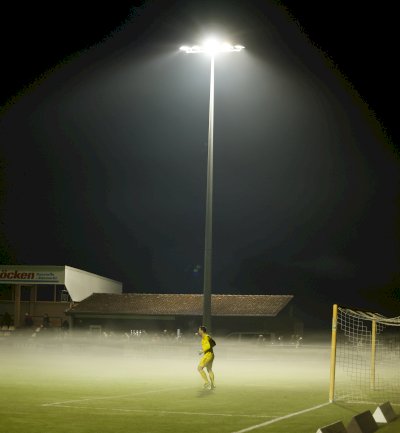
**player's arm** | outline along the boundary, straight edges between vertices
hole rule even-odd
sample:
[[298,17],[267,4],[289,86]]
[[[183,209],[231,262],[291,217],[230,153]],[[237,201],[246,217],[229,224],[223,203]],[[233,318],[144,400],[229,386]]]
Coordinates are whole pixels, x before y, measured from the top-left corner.
[[203,340],[204,342],[203,338],[201,341],[202,350],[199,350],[198,353],[199,355],[203,355],[204,353],[204,344]]

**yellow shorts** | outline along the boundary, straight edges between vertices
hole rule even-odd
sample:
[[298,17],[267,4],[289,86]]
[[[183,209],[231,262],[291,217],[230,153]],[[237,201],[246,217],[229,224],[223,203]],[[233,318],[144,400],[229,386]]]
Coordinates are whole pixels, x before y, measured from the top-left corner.
[[208,352],[204,354],[200,360],[199,365],[201,367],[207,367],[212,368],[213,363],[214,359],[214,353],[212,352]]

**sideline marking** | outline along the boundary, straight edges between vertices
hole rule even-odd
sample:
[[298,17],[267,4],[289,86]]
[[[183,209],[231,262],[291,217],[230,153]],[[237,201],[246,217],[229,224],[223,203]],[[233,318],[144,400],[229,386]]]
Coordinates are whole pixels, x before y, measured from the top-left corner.
[[47,403],[40,405],[44,407],[45,407],[62,405],[66,403],[71,403],[87,401],[98,400],[112,399],[119,398],[130,397],[144,395],[154,393],[164,392],[165,391],[180,390],[191,389],[188,387],[181,387],[177,388],[167,388],[149,391],[145,391],[138,393],[120,395],[85,398],[64,401],[51,403]]
[[254,425],[247,428],[242,429],[238,431],[232,432],[233,433],[245,433],[253,430],[259,428],[269,425],[270,425],[277,422],[299,415],[321,408],[330,404],[332,403],[328,402],[327,402],[322,404],[306,409],[273,419],[260,424]]
[[111,408],[101,407],[81,406],[77,406],[60,404],[56,407],[61,407],[79,409],[102,410],[122,412],[137,412],[144,413],[167,414],[192,415],[214,416],[229,417],[237,417],[260,418],[273,418],[273,415],[255,415],[241,414],[219,413],[198,412],[176,411],[157,410],[137,409],[129,409]]

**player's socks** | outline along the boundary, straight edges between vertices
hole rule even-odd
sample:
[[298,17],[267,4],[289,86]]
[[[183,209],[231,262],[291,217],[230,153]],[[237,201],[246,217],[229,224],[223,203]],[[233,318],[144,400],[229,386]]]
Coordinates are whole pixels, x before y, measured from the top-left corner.
[[214,375],[213,371],[209,371],[209,375],[211,383],[211,388],[214,388],[215,387],[214,382]]
[[207,384],[209,383],[209,381],[206,374],[204,370],[202,370],[201,369],[200,374],[202,377],[206,385]]

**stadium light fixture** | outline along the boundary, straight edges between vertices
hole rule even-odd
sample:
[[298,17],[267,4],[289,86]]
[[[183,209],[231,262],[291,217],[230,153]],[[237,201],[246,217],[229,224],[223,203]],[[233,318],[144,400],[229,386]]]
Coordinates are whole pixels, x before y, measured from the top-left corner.
[[188,46],[185,45],[180,47],[180,50],[188,54],[203,53],[214,55],[218,53],[231,52],[239,52],[245,48],[244,46],[240,45],[233,45],[228,42],[222,42],[214,38],[209,38],[204,41],[202,45],[198,45]]
[[220,53],[241,52],[245,47],[242,45],[233,45],[227,42],[222,42],[214,37],[210,37],[203,42],[203,44],[190,46],[185,45],[180,47],[180,51],[189,54],[208,54],[211,58],[210,89],[209,116],[208,147],[207,180],[206,207],[205,242],[204,261],[203,298],[203,325],[211,331],[211,319],[212,267],[212,215],[213,193],[213,147],[214,125],[214,74],[215,56]]

